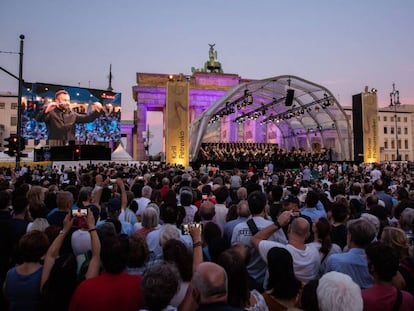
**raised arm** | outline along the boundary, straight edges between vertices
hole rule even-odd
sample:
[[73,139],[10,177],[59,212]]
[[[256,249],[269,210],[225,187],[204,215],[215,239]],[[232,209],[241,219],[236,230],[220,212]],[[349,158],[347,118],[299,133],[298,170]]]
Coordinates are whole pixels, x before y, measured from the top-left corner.
[[277,221],[269,226],[259,231],[254,235],[253,234],[252,239],[251,241],[255,248],[258,250],[260,241],[265,240],[266,240],[275,232],[288,224],[292,215],[292,211],[285,211],[279,215]]
[[121,193],[121,206],[124,210],[127,206],[127,196],[124,183],[122,179],[121,178],[117,178],[116,181],[117,186]]
[[100,253],[101,247],[100,242],[95,225],[95,219],[92,212],[89,212],[87,216],[87,223],[89,234],[90,232],[91,244],[92,256],[89,263],[88,269],[85,275],[86,280],[87,279],[92,278],[98,276],[100,271]]
[[193,244],[193,271],[195,271],[199,264],[203,262],[203,254],[202,249],[203,247],[202,242],[201,231],[200,227],[195,225],[194,223],[190,223],[189,226],[189,232],[192,238]]
[[73,220],[72,214],[68,212],[63,222],[63,228],[55,239],[50,246],[46,254],[44,262],[42,274],[41,279],[40,289],[42,290],[43,287],[49,278],[50,274],[56,259],[59,255],[60,249],[66,236],[69,232],[72,226]]

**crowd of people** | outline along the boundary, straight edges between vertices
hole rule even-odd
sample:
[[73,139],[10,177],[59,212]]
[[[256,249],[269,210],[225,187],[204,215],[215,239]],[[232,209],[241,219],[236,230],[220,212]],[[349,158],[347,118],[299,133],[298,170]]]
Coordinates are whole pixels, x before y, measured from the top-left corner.
[[246,170],[235,169],[226,171],[214,166],[203,165],[197,170],[170,165],[143,164],[125,165],[114,163],[53,167],[24,167],[19,171],[0,169],[0,280],[4,286],[0,302],[1,310],[189,310],[309,310],[414,310],[414,185],[408,163],[354,164],[321,161],[308,163],[296,170],[275,168],[267,165],[259,171],[253,166]]
[[268,163],[272,163],[282,167],[292,167],[300,163],[307,163],[311,162],[316,163],[320,161],[332,161],[332,151],[329,149],[323,149],[319,151],[310,152],[300,148],[300,149],[293,148],[289,150],[282,149],[278,144],[262,143],[230,142],[232,143],[202,143],[198,155],[196,162],[201,163],[210,163],[214,164],[221,163],[227,163],[234,167],[240,167],[244,163],[248,163],[253,162],[260,167],[262,167]]

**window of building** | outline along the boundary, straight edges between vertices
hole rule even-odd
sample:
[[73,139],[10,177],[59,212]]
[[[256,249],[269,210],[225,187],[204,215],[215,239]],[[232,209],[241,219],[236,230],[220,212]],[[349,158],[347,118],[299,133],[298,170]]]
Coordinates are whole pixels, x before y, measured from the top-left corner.
[[399,126],[397,129],[397,133],[400,134],[401,134],[401,128]]
[[402,143],[400,139],[398,141],[398,148],[401,149],[402,147]]
[[408,161],[409,160],[408,155],[407,153],[405,156],[405,160]]
[[5,103],[4,102],[0,102],[0,109],[5,109]]
[[387,154],[385,154],[385,161],[388,161],[389,159],[389,155]]
[[404,121],[405,123],[408,122],[408,118],[406,117],[404,117]]
[[397,117],[397,122],[401,122],[401,118],[399,117]]
[[394,121],[394,117],[390,117],[390,121],[393,122]]
[[17,103],[11,103],[11,109],[16,110],[17,110],[17,106],[18,108]]
[[404,145],[405,149],[409,149],[408,144],[408,139],[405,139],[404,141]]
[[387,134],[388,130],[387,132],[387,127],[384,127],[384,134]]
[[395,154],[392,154],[391,156],[391,160],[394,161],[396,159]]
[[388,149],[388,141],[384,141],[384,148],[387,149]]
[[383,119],[383,121],[387,121],[387,116],[384,116]]
[[390,129],[390,133],[392,134],[396,133],[394,131],[394,127],[391,127]]
[[395,142],[393,139],[391,142],[391,149],[395,149]]
[[17,126],[17,117],[16,116],[12,116],[10,119],[10,125],[13,126]]
[[407,135],[408,133],[408,129],[406,126],[404,129],[404,134]]

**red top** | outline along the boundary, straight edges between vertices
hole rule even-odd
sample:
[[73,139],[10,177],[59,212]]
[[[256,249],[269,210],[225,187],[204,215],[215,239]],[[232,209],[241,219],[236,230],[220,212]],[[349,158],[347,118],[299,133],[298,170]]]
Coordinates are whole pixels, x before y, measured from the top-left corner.
[[143,303],[143,295],[141,287],[141,277],[138,275],[130,275],[124,272],[115,275],[104,272],[97,277],[83,281],[77,288],[71,300],[69,311],[81,310],[88,311],[97,310],[104,311],[106,310],[111,311],[115,310],[120,311],[134,311],[139,310]]
[[[374,285],[373,287],[362,290],[362,295],[364,306],[364,311],[376,311],[380,310],[385,311],[392,310],[395,302],[397,298],[397,289],[392,286],[388,285],[378,286],[380,285]],[[414,300],[410,293],[402,290],[402,301],[399,311],[409,311],[414,310]]]

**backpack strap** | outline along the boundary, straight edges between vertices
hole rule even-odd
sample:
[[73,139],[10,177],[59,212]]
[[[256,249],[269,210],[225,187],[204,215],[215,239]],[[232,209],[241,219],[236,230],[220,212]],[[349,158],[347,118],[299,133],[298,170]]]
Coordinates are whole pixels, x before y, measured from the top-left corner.
[[400,310],[400,307],[402,303],[402,294],[401,290],[397,289],[397,297],[392,309],[392,311],[396,311]]
[[252,234],[252,236],[256,234],[259,230],[256,225],[253,219],[254,218],[251,218],[246,222]]

